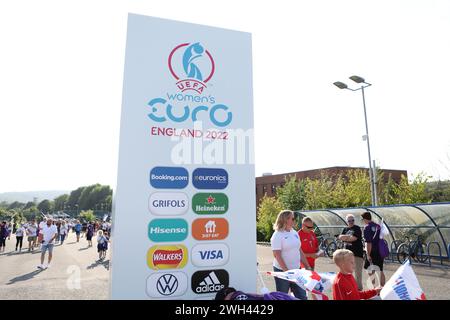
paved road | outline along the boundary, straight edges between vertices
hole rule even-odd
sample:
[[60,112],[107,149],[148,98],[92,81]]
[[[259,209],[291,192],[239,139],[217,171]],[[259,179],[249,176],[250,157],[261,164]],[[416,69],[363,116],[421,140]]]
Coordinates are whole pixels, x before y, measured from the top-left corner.
[[[96,243],[94,238],[94,247],[88,249],[86,238],[81,238],[79,243],[76,243],[75,235],[71,233],[63,246],[55,246],[54,253],[54,260],[50,269],[41,271],[36,268],[39,263],[40,252],[27,253],[28,243],[22,253],[14,253],[15,239],[12,235],[11,240],[7,240],[7,252],[0,254],[0,300],[7,299],[84,299],[88,300],[97,299],[108,299],[109,275],[109,254],[104,263],[97,262],[97,257]],[[413,267],[426,294],[428,299],[450,299],[450,278],[449,269],[431,268],[420,266]],[[266,286],[273,292],[275,287],[273,278],[264,273],[272,269],[272,254],[270,247],[257,245],[257,253],[260,273]],[[329,258],[320,258],[316,266],[316,271],[336,271],[336,267]],[[399,264],[386,264],[386,270],[387,280],[395,271]],[[257,278],[257,292],[259,292],[262,286],[258,275]],[[364,281],[368,278],[365,276]]]
[[[446,268],[438,268],[436,267],[430,268],[426,266],[412,266],[415,272],[422,289],[424,290],[426,297],[430,300],[446,300],[450,299],[450,269]],[[258,245],[257,248],[257,254],[259,265],[259,270],[265,285],[269,290],[274,291],[275,289],[275,285],[273,277],[265,274],[265,271],[272,271],[272,266],[273,256],[270,247]],[[316,262],[316,266],[315,270],[318,272],[338,272],[337,268],[331,258],[319,258]],[[399,264],[387,263],[384,266],[386,278],[386,281],[392,276],[399,266]],[[363,270],[363,281],[364,289],[367,289],[367,274]],[[258,277],[257,284],[257,290],[260,291],[262,286],[261,282]],[[332,297],[330,291],[327,296]]]
[[87,248],[87,242],[85,238],[81,238],[77,244],[75,234],[70,233],[68,238],[62,246],[58,245],[54,248],[52,265],[49,269],[42,271],[37,269],[37,265],[40,264],[40,250],[30,253],[28,251],[28,241],[24,246],[21,253],[14,252],[15,237],[11,235],[11,240],[7,240],[7,247],[5,253],[0,253],[0,299],[88,299],[108,299],[109,273],[109,254],[103,263],[95,262],[98,258],[95,239],[91,248]]

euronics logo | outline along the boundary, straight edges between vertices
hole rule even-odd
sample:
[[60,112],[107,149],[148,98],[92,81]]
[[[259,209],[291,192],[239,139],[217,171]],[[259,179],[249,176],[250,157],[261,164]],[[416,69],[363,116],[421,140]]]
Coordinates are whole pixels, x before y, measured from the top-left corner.
[[193,175],[193,179],[192,177],[194,187],[198,189],[225,189],[228,184],[228,173],[224,169],[208,168],[199,168],[193,171]]
[[193,196],[192,202],[192,209],[195,213],[200,214],[224,214],[228,209],[228,197],[223,193],[198,193]]

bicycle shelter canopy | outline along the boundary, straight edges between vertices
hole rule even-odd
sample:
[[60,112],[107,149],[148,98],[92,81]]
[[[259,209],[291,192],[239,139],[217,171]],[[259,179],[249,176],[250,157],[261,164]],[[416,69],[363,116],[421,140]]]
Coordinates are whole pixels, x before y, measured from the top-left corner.
[[[314,210],[308,211],[296,211],[302,216],[309,216],[314,222],[321,234],[328,234],[332,237],[341,233],[342,229],[347,226],[345,218],[349,213],[355,216],[355,224],[363,228],[364,226],[361,218],[361,214],[366,211],[371,212],[373,221],[379,224],[383,221],[389,230],[389,236],[384,238],[390,244],[394,241],[404,241],[408,236],[410,240],[416,240],[419,235],[421,240],[426,243],[437,242],[441,249],[442,255],[449,257],[448,247],[450,243],[450,203],[433,203],[429,204],[419,204],[397,205],[370,207],[347,208]],[[430,246],[430,254],[434,256],[439,256],[439,250],[437,245]]]

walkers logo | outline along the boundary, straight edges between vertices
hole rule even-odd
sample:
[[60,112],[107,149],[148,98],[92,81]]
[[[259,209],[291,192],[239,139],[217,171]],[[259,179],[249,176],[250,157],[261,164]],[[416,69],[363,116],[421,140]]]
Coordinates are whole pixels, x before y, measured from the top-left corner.
[[229,228],[227,220],[220,218],[204,218],[200,219],[193,220],[192,229],[192,234],[195,240],[220,240],[225,239],[228,235],[228,230]]
[[147,279],[146,289],[147,295],[153,298],[162,298],[179,296],[183,295],[186,291],[188,287],[188,279],[187,275],[181,272],[173,272],[171,273],[154,273],[150,276]]
[[220,269],[222,270],[212,270],[198,271],[193,274],[191,280],[192,291],[198,294],[203,294],[214,293],[219,291],[224,288],[229,286],[229,275],[227,271]]
[[172,192],[174,193],[166,192],[154,192],[149,198],[149,210],[152,214],[157,215],[164,216],[168,215],[173,216],[185,214],[189,206],[189,202],[188,197],[186,194],[179,192]]
[[150,173],[150,183],[152,187],[159,189],[181,189],[185,188],[188,184],[189,180],[189,176],[188,172],[185,168],[179,167],[154,167]]
[[150,222],[148,228],[148,235],[150,240],[154,242],[177,242],[182,241],[186,239],[188,234],[188,225],[186,221],[182,219],[155,219]]
[[150,268],[155,270],[166,269],[175,269],[182,268],[186,265],[188,257],[187,248],[182,245],[172,245],[168,246],[154,246],[150,248],[147,254],[147,263]]
[[173,77],[177,80],[176,85],[181,92],[192,90],[200,94],[201,94],[206,87],[206,83],[211,79],[215,71],[215,63],[213,58],[209,51],[204,48],[202,44],[198,42],[194,43],[184,43],[177,46],[170,52],[168,59],[168,67]]
[[193,184],[195,188],[200,189],[225,189],[228,184],[228,173],[223,169],[199,168],[194,170],[193,175]]
[[192,209],[195,213],[200,214],[224,214],[228,209],[228,197],[223,193],[197,193],[192,200]]
[[215,244],[199,244],[193,247],[191,254],[191,260],[194,265],[200,267],[206,267],[219,266],[223,265],[227,263],[229,258],[229,248],[224,244],[219,243]]

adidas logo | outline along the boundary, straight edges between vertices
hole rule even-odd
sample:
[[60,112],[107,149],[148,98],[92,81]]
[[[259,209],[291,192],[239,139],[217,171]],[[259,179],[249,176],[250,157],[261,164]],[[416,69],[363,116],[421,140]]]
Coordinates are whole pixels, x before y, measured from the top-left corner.
[[199,284],[195,290],[198,293],[202,293],[217,292],[226,287],[222,284],[213,271],[206,276],[203,281]]

